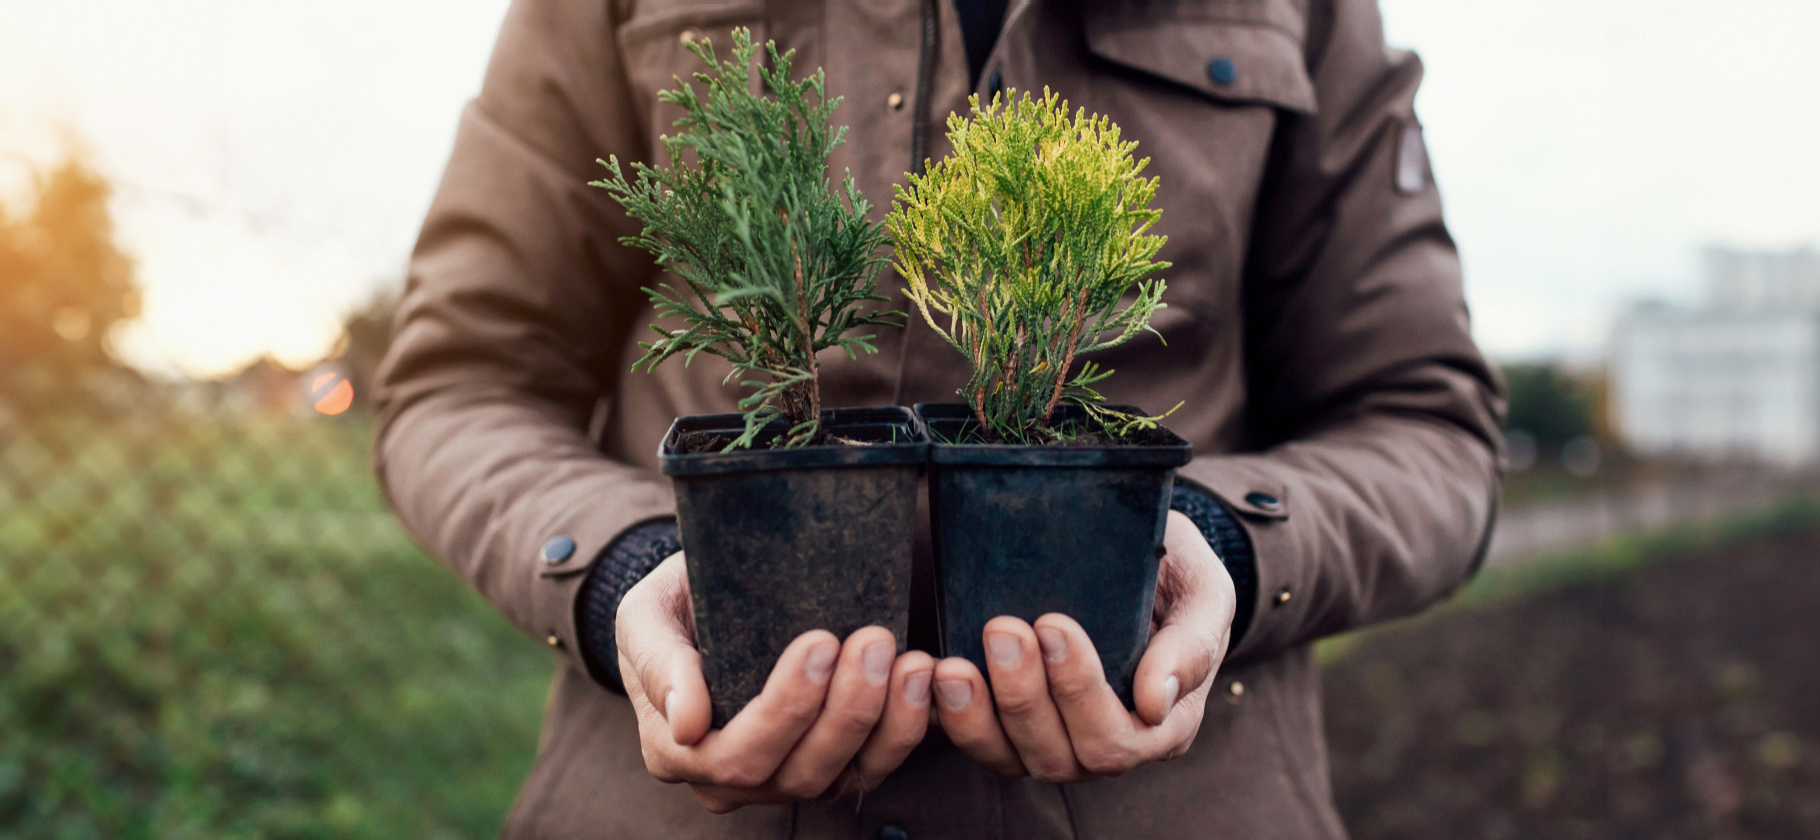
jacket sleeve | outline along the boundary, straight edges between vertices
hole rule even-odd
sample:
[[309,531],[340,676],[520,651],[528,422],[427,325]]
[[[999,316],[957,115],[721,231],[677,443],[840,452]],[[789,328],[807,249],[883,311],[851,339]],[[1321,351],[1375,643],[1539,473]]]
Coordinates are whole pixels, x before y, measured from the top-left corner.
[[1312,4],[1306,58],[1318,101],[1317,114],[1281,118],[1256,215],[1244,280],[1247,375],[1254,453],[1200,457],[1181,471],[1183,478],[1208,489],[1238,513],[1252,539],[1258,580],[1254,619],[1232,657],[1255,659],[1337,632],[1418,611],[1457,589],[1478,561],[1497,505],[1502,387],[1471,340],[1456,249],[1443,223],[1440,198],[1430,178],[1412,103],[1423,71],[1416,55],[1386,49],[1375,0],[1317,0]]
[[466,580],[519,627],[582,666],[575,630],[575,597],[589,562],[617,535],[632,525],[674,514],[668,481],[653,473],[600,456],[585,431],[595,405],[625,368],[619,354],[645,299],[639,291],[653,271],[648,257],[617,244],[632,224],[604,192],[585,185],[600,175],[596,158],[642,159],[644,154],[616,46],[610,4],[588,0],[516,0],[507,14],[480,93],[461,115],[454,149],[410,263],[408,283],[394,323],[394,342],[379,374],[379,419],[374,458],[381,484],[402,521],[428,551]]

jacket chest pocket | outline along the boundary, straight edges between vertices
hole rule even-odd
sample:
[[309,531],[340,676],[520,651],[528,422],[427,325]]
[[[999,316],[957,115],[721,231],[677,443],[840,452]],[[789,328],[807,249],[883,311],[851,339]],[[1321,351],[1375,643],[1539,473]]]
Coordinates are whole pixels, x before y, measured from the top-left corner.
[[1194,331],[1236,326],[1240,278],[1259,189],[1263,183],[1275,134],[1284,119],[1313,115],[1317,107],[1315,90],[1305,65],[1301,14],[1292,4],[1275,0],[1216,0],[1204,2],[1108,4],[1086,16],[1086,47],[1104,71],[1096,74],[1088,107],[1111,116],[1151,163],[1147,173],[1162,179],[1157,202],[1165,209],[1156,231],[1170,237],[1159,258],[1170,261],[1168,299],[1173,309],[1159,313],[1158,330],[1191,338]]
[[683,115],[682,108],[657,101],[659,92],[674,89],[685,83],[694,84],[694,74],[708,69],[689,47],[704,40],[712,45],[719,60],[731,59],[733,29],[744,27],[751,30],[753,42],[762,45],[766,40],[765,9],[761,3],[751,2],[670,2],[640,3],[637,11],[616,32],[633,104],[647,140],[646,163],[665,164],[669,163],[660,138],[677,133],[673,123]]

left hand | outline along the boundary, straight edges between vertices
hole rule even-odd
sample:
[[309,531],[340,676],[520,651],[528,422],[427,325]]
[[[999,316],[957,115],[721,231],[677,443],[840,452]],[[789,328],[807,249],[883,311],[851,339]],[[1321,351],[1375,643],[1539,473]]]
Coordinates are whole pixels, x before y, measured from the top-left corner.
[[1218,665],[1226,654],[1236,603],[1235,587],[1225,568],[1192,521],[1178,511],[1169,512],[1149,643],[1133,680],[1137,712],[1128,711],[1107,682],[1092,642],[1076,621],[1058,613],[1043,615],[1032,625],[1012,616],[999,616],[986,624],[984,634],[992,692],[973,663],[961,658],[946,658],[936,665],[935,676],[940,724],[952,742],[971,758],[995,773],[1053,783],[1075,782],[1124,773],[1144,764],[1185,754],[1197,734]]

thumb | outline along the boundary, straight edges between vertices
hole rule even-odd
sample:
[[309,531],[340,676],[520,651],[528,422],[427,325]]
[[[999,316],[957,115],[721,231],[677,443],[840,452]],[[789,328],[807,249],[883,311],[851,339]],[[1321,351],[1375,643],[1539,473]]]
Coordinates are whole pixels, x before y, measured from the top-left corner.
[[676,744],[690,746],[705,737],[711,725],[711,705],[691,627],[685,567],[680,552],[666,559],[623,598],[615,622],[621,672],[628,694],[641,716],[652,715],[662,719]]

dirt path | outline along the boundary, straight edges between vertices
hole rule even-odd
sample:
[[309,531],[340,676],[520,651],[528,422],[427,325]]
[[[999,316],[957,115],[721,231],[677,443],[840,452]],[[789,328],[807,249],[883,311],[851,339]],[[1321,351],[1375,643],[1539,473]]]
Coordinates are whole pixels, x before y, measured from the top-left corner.
[[1354,838],[1820,838],[1820,530],[1761,538],[1645,567],[1630,576],[1546,592],[1372,634],[1327,671],[1326,708],[1336,796]]
[[1512,565],[1552,552],[1588,547],[1623,534],[1651,531],[1674,525],[1703,522],[1749,510],[1766,508],[1794,496],[1812,493],[1820,486],[1820,476],[1807,472],[1787,472],[1743,467],[1728,469],[1711,469],[1695,473],[1679,472],[1619,484],[1587,494],[1532,504],[1512,504],[1502,510],[1485,561],[1489,567]]

